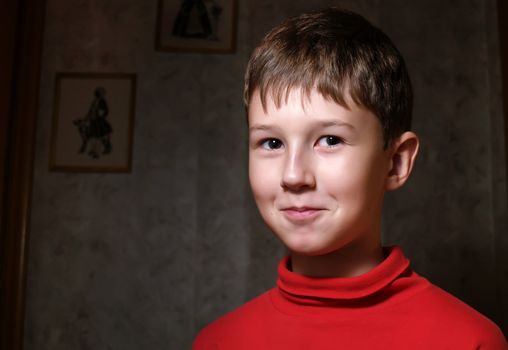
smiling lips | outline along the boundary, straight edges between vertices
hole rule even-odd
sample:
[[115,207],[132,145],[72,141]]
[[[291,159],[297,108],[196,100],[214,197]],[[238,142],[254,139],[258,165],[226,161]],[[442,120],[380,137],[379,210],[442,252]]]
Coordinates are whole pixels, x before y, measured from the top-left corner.
[[320,208],[310,207],[288,207],[281,210],[287,218],[292,221],[305,221],[313,219],[319,215],[324,209]]

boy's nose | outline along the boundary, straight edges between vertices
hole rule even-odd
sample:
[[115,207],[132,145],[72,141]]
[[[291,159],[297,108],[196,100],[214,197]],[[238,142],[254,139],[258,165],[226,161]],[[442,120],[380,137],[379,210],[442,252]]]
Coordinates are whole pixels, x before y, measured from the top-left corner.
[[301,191],[307,188],[313,188],[316,186],[314,173],[312,169],[311,159],[306,155],[301,152],[290,152],[285,160],[285,164],[281,180],[281,188],[292,191]]

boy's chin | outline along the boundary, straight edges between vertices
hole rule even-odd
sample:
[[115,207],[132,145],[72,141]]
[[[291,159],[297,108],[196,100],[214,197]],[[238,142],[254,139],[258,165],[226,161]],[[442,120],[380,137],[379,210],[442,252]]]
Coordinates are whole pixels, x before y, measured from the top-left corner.
[[302,242],[293,242],[295,241],[287,242],[282,241],[286,247],[291,255],[297,255],[310,257],[326,255],[333,252],[337,250],[337,247],[332,247],[322,244],[318,242],[310,242],[306,241]]

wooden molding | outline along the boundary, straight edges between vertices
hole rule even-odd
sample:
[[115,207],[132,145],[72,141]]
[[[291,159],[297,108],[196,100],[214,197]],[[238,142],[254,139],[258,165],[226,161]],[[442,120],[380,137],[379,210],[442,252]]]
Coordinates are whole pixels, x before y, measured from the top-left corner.
[[504,116],[505,140],[507,174],[508,172],[508,22],[508,3],[503,0],[498,0],[497,3],[498,20],[500,53],[501,63],[502,85],[503,112]]
[[1,113],[0,174],[1,205],[0,222],[0,349],[21,350],[23,338],[25,282],[30,213],[35,135],[38,105],[40,70],[45,9],[45,0],[8,0],[3,3],[0,18],[7,28],[0,38],[3,58],[1,62],[1,90],[0,109]]
[[[508,22],[508,2],[504,0],[497,0],[497,6],[499,43],[502,92],[502,96],[504,123],[505,153],[505,161],[506,163],[505,174],[508,174]],[[496,249],[497,279],[497,295],[499,318],[499,325],[506,335],[508,332],[508,314],[505,313],[508,308],[504,289],[506,278],[505,272],[506,260],[506,256],[505,252],[501,251],[503,245],[496,242]],[[497,232],[497,235],[503,236],[506,232]],[[506,194],[508,198],[508,190]]]

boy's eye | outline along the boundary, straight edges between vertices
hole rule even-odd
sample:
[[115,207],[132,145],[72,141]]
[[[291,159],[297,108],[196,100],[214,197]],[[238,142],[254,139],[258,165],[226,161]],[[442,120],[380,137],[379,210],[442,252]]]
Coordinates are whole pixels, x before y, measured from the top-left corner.
[[340,137],[329,135],[328,135],[321,137],[318,141],[318,145],[322,147],[332,147],[337,145],[343,142],[343,141]]
[[283,145],[281,141],[277,139],[266,139],[261,142],[261,147],[268,150],[273,150],[280,149],[282,146]]

